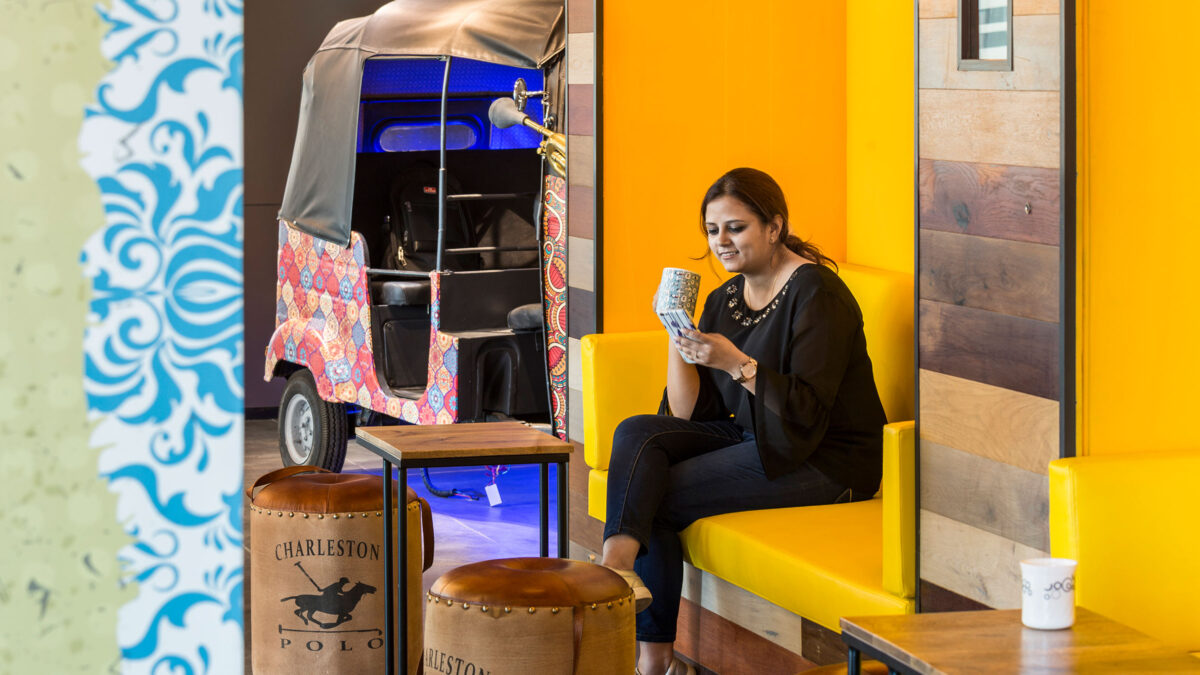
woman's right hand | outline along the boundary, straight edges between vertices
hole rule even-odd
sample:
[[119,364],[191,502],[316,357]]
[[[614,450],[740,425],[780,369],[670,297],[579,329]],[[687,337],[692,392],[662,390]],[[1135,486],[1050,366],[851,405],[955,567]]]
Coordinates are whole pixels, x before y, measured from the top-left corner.
[[656,289],[652,298],[652,310],[657,316],[657,307],[658,301],[657,303],[658,294],[661,289],[661,283]]

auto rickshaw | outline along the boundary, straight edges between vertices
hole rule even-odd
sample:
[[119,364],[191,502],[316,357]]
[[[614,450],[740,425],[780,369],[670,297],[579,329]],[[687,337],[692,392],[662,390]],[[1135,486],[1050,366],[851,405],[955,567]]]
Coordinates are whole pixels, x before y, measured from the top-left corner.
[[564,10],[563,0],[393,0],[369,16],[338,22],[305,68],[298,130],[279,218],[276,327],[266,351],[265,379],[288,378],[279,409],[280,449],[284,465],[309,464],[340,471],[349,433],[364,410],[411,424],[451,424],[501,415],[545,423],[565,439],[566,363],[566,214],[565,137],[558,131],[565,113]]

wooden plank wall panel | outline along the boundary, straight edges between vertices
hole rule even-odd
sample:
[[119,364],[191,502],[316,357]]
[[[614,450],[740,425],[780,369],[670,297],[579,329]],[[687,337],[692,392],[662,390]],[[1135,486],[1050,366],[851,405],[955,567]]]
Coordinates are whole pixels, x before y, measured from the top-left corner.
[[1002,388],[922,369],[919,378],[922,406],[920,433],[922,441],[930,441],[946,447],[951,447],[1029,471],[1047,474],[1049,461],[1058,457],[1059,405],[1057,401],[1028,395]]
[[1059,166],[1060,110],[1059,92],[921,89],[919,93],[919,116],[920,154],[923,158],[1055,168]]
[[993,608],[1008,609],[1020,607],[1021,583],[1019,561],[1030,558],[1047,557],[1048,553],[962,523],[922,508],[920,515],[921,576],[949,590]]
[[571,541],[593,552],[600,552],[603,541],[603,523],[587,514],[587,497],[589,468],[583,460],[583,444],[578,442],[573,442],[574,449],[572,460],[568,464],[569,485],[568,495],[570,500],[568,517],[569,537]]
[[1048,477],[1043,473],[1035,473],[923,440],[920,453],[921,488],[920,503],[927,510],[952,517],[966,524],[1040,550],[1049,550],[1048,513]]
[[594,239],[594,190],[590,187],[584,186],[568,185],[568,235],[574,237],[588,239]]
[[970,599],[936,585],[925,580],[921,580],[919,586],[919,601],[923,612],[974,611],[989,609],[987,605]]
[[685,657],[717,673],[725,674],[752,673],[796,673],[813,668],[816,664],[753,633],[687,600],[682,600],[680,604],[679,621],[675,650]]
[[926,599],[936,605],[1011,607],[1019,606],[1019,560],[1038,555],[1048,547],[1047,463],[1058,455],[1060,220],[1061,53],[1059,35],[1059,0],[1013,0],[1013,71],[958,70],[958,0],[919,0],[918,107],[919,157],[918,364],[920,376],[920,568],[922,589],[940,589]]
[[578,356],[579,337],[596,329],[596,300],[594,292],[595,247],[594,188],[596,180],[594,169],[596,95],[598,88],[594,75],[595,62],[595,0],[567,0],[567,89],[566,132],[568,136],[567,215],[567,295],[568,365],[567,430],[576,450],[569,466],[569,525],[571,554],[585,556],[601,550],[603,523],[589,516],[587,512],[588,468],[583,458],[581,366]]
[[1060,179],[1058,170],[1050,169],[921,159],[919,166],[920,228],[1053,245],[1059,244]]
[[1046,398],[1058,399],[1058,373],[1057,324],[921,299],[919,313],[919,360],[922,368]]
[[958,37],[958,22],[956,18],[924,19],[920,21],[920,52],[919,75],[922,88],[933,89],[1043,90],[1057,92],[1060,88],[1060,61],[1057,46],[1058,16],[1054,15],[1014,16],[1014,66],[1012,71],[957,71]]
[[685,563],[682,591],[682,597],[767,640],[796,654],[804,655],[802,617],[761,598],[710,573],[705,572]]
[[1059,315],[1058,291],[1059,261],[1059,247],[933,231],[922,230],[920,234],[920,252],[919,279],[920,298],[1056,323]]

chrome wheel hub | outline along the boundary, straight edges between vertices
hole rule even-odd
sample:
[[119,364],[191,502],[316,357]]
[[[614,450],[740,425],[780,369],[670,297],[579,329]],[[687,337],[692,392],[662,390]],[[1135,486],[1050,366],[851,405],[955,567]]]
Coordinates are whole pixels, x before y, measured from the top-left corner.
[[314,446],[314,426],[313,411],[307,400],[302,396],[297,395],[287,402],[284,417],[284,430],[286,450],[292,462],[298,465],[308,464],[313,454]]

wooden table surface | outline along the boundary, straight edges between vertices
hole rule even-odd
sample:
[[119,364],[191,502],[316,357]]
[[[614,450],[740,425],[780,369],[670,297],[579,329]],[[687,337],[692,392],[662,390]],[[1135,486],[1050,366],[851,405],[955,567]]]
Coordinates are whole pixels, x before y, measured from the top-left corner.
[[518,422],[467,423],[446,425],[410,425],[356,428],[356,435],[360,441],[394,456],[394,462],[462,458],[486,458],[490,456],[519,455],[559,455],[572,453],[572,445],[542,431]]
[[892,660],[920,673],[969,673],[1112,672],[1129,673],[1154,672],[1200,672],[1200,659],[1087,609],[1077,607],[1076,624],[1069,629],[1050,631],[1030,629],[1021,625],[1021,610],[994,610],[841,618],[843,637],[854,638]]

